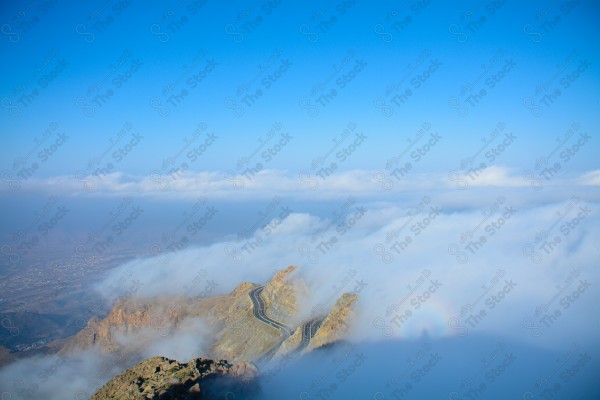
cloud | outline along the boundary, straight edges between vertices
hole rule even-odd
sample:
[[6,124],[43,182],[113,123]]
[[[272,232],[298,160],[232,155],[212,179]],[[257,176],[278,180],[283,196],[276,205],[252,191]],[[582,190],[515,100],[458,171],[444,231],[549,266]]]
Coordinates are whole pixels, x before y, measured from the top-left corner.
[[130,333],[118,333],[116,339],[117,343],[130,351],[134,349],[140,353],[143,359],[158,356],[156,355],[175,359],[181,362],[187,362],[192,359],[208,353],[211,343],[213,333],[208,323],[201,318],[188,317],[179,322],[175,328],[171,324],[158,327],[150,327]]
[[185,362],[207,353],[211,341],[212,333],[206,322],[199,318],[186,318],[164,335],[160,334],[159,330],[152,328],[144,329],[127,334],[119,333],[116,341],[127,348],[127,353],[108,353],[96,348],[88,349],[63,355],[36,356],[16,361],[0,369],[0,394],[3,399],[37,399],[60,400],[69,399],[82,400],[90,398],[101,386],[121,371],[134,365],[144,359],[156,356],[162,356]]
[[578,182],[580,185],[593,186],[600,186],[600,170],[595,170],[586,173],[581,176]]
[[88,399],[97,389],[123,369],[116,355],[102,353],[94,348],[68,357],[56,355],[42,356],[36,356],[11,363],[0,370],[0,386],[2,390],[2,397],[8,399],[25,399],[42,398],[50,400],[59,400],[70,398],[79,400]]
[[467,172],[464,174],[466,180],[470,186],[478,186],[517,187],[527,186],[528,182],[524,180],[522,176],[511,175],[511,171],[507,168],[498,166],[490,166],[479,170],[475,170],[471,172]]
[[[404,173],[395,168],[383,171],[358,169],[333,173],[329,176],[306,172],[298,174],[281,170],[264,170],[254,173],[232,173],[213,171],[164,173],[154,172],[145,176],[133,176],[118,172],[95,176],[60,176],[43,179],[32,178],[18,182],[18,190],[77,196],[96,196],[103,197],[120,196],[145,197],[159,199],[193,199],[202,196],[217,200],[240,201],[271,198],[277,195],[308,201],[337,199],[349,196],[384,199],[410,192],[454,189],[459,188],[483,188],[510,189],[531,187],[534,183],[546,187],[568,187],[579,191],[582,187],[599,184],[599,171],[591,171],[574,178],[563,176],[544,179],[540,176],[528,179],[522,174],[505,167],[491,166],[480,169],[466,169],[447,172],[415,173]],[[11,189],[6,185],[1,188],[6,191]]]
[[[431,196],[405,206],[365,207],[358,201],[327,217],[319,217],[305,213],[292,213],[284,218],[267,221],[246,238],[231,237],[209,245],[132,261],[110,272],[96,287],[100,294],[111,300],[127,292],[130,285],[121,283],[136,280],[139,296],[174,295],[200,295],[212,286],[211,294],[227,294],[243,281],[264,283],[278,270],[289,265],[300,265],[299,275],[309,287],[310,295],[302,304],[302,317],[308,318],[317,309],[330,307],[344,291],[356,291],[359,296],[358,315],[352,334],[354,340],[380,340],[388,338],[416,338],[425,330],[436,337],[460,334],[462,327],[475,332],[488,332],[531,341],[522,320],[533,317],[538,306],[553,301],[553,306],[560,308],[561,295],[556,288],[568,284],[576,291],[576,280],[596,281],[599,275],[594,266],[598,259],[594,242],[599,240],[597,204],[578,199],[536,206],[528,205],[509,195],[490,199],[489,203],[460,210],[448,207]],[[584,339],[592,336],[591,326],[583,315],[598,299],[597,292],[589,292],[565,314]],[[564,339],[565,329],[547,329],[551,332],[536,341]],[[468,316],[483,309],[486,315],[482,323],[473,323]],[[458,318],[460,326],[451,325]]]

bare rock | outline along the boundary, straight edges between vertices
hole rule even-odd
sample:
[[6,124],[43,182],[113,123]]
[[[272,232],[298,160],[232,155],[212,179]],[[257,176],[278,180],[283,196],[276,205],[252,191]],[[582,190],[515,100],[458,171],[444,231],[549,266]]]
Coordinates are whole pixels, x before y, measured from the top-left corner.
[[174,360],[162,357],[152,357],[130,368],[118,375],[97,391],[92,400],[111,399],[116,400],[179,399],[183,400],[192,399],[203,399],[222,398],[225,393],[230,393],[242,395],[259,390],[254,381],[258,376],[258,369],[252,363],[231,364],[224,360],[217,360],[198,358],[186,363],[180,363]]
[[358,299],[357,295],[353,293],[344,293],[336,302],[331,311],[323,321],[321,325],[305,350],[310,351],[317,348],[337,341],[343,338],[348,331],[350,322],[354,316],[353,305]]

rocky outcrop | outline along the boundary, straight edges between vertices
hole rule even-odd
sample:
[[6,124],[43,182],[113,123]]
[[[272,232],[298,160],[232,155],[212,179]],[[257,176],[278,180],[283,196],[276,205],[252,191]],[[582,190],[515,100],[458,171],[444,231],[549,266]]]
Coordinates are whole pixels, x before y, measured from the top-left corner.
[[297,270],[297,266],[290,266],[285,269],[277,272],[274,276],[265,286],[262,295],[266,305],[267,313],[272,318],[285,324],[293,324],[296,322],[293,317],[298,313],[298,299],[302,296],[306,295],[306,287],[298,280],[293,281],[293,273]]
[[[89,320],[84,329],[67,341],[61,352],[66,353],[78,349],[82,349],[97,346],[108,352],[115,352],[124,350],[119,340],[120,336],[136,334],[143,329],[152,330],[155,337],[160,335],[165,336],[179,325],[184,319],[193,317],[202,318],[210,318],[212,310],[217,304],[221,307],[227,307],[231,301],[226,295],[221,297],[201,298],[184,297],[172,298],[161,297],[151,298],[124,298],[117,301],[106,318],[102,319],[94,317]],[[132,347],[130,342],[127,347]],[[141,347],[145,343],[139,343]]]
[[226,392],[232,398],[242,398],[250,393],[257,391],[258,387],[255,382],[258,375],[258,370],[253,364],[245,362],[231,364],[226,361],[198,358],[186,363],[182,363],[163,357],[152,357],[128,369],[115,377],[98,390],[91,400],[136,400],[159,399],[163,400],[178,399],[182,400],[191,399],[222,399]]
[[349,324],[353,318],[354,314],[353,309],[353,304],[358,300],[358,296],[353,293],[344,293],[336,302],[331,311],[324,320],[309,344],[304,351],[310,351],[317,348],[337,341],[343,338],[349,329]]
[[283,342],[274,354],[274,358],[280,357],[298,350],[298,349],[302,342],[302,326],[299,326],[293,333],[292,335]]

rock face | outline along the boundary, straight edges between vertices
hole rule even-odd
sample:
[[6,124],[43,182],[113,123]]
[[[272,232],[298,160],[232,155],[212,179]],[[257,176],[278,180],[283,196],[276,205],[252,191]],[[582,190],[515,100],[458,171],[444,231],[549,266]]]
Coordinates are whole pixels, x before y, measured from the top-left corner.
[[[230,299],[225,295],[224,298],[219,297],[203,298],[171,298],[159,297],[147,299],[139,298],[125,298],[118,300],[107,317],[101,320],[96,317],[91,318],[84,329],[67,341],[61,352],[66,353],[76,349],[88,348],[96,345],[109,352],[123,351],[118,339],[119,336],[132,334],[144,329],[153,329],[156,336],[160,335],[165,336],[185,318],[196,317],[208,317],[212,309],[216,304],[227,305]],[[145,343],[139,343],[141,347]]]
[[289,336],[280,346],[275,353],[274,358],[282,357],[287,354],[291,353],[299,349],[301,345],[302,341],[302,327],[300,326],[294,331],[292,335]]
[[297,270],[297,266],[290,266],[285,269],[277,272],[271,280],[266,284],[262,294],[264,300],[270,316],[274,319],[287,324],[294,323],[293,317],[295,316],[298,310],[298,298],[306,294],[306,288],[302,285],[301,281],[293,281],[293,273]]
[[253,364],[244,362],[233,365],[223,360],[215,360],[198,358],[184,364],[164,357],[153,357],[138,364],[118,375],[98,390],[91,400],[136,400],[159,399],[163,400],[178,399],[184,400],[191,399],[212,399],[223,398],[223,393],[231,393],[231,398],[240,398],[259,389],[254,381],[258,375],[258,370]]
[[321,325],[307,347],[305,351],[310,351],[317,348],[337,341],[343,338],[349,328],[348,324],[353,319],[353,304],[358,300],[358,296],[353,293],[344,293],[337,301],[329,314],[323,321]]

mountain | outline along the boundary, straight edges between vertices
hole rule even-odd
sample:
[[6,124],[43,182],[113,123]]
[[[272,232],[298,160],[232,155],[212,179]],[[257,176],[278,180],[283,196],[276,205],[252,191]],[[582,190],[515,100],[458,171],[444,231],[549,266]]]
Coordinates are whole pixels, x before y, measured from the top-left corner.
[[349,329],[349,322],[353,317],[353,305],[358,300],[358,296],[353,293],[344,293],[336,302],[329,314],[325,318],[308,345],[307,350],[308,351],[333,343],[342,339]]
[[281,357],[289,353],[298,352],[302,354],[338,341],[343,339],[349,328],[348,324],[353,318],[353,304],[358,300],[358,296],[353,293],[344,293],[337,301],[327,316],[323,318],[316,318],[303,322],[293,333],[290,337],[283,342],[275,354],[275,357]]
[[187,363],[180,363],[174,360],[163,357],[153,357],[134,366],[119,374],[98,390],[91,400],[134,400],[159,399],[163,400],[178,399],[182,400],[193,399],[210,399],[223,398],[223,393],[227,393],[227,398],[242,398],[245,394],[255,392],[259,388],[253,383],[258,375],[258,369],[251,363],[242,362],[234,365],[222,360],[217,361],[209,359],[196,358]]
[[261,294],[268,309],[270,317],[285,324],[293,324],[296,322],[293,317],[297,314],[300,300],[308,295],[308,290],[301,280],[293,280],[294,273],[298,270],[296,266],[290,266],[285,269],[277,272],[269,282],[265,286]]
[[[183,297],[125,298],[118,300],[105,319],[91,318],[84,329],[67,341],[61,352],[67,353],[95,346],[109,352],[141,354],[150,341],[162,336],[166,337],[182,328],[191,319],[199,319],[211,330],[198,340],[209,339],[209,349],[198,350],[194,357],[200,356],[215,359],[224,359],[234,363],[242,361],[264,362],[289,353],[304,353],[344,338],[353,315],[352,307],[358,297],[354,294],[343,293],[330,311],[324,315],[312,315],[309,319],[300,320],[300,305],[309,295],[307,287],[297,275],[297,266],[290,266],[276,273],[271,280],[264,285],[248,282],[241,283],[231,293],[222,296],[204,297]],[[123,341],[124,337],[135,339]]]
[[138,333],[144,329],[154,330],[157,335],[161,333],[168,333],[185,318],[196,317],[204,318],[209,317],[209,311],[217,307],[219,302],[228,302],[229,298],[187,298],[179,297],[175,298],[165,297],[143,298],[130,297],[119,299],[105,318],[92,317],[81,331],[67,341],[60,353],[67,353],[75,350],[97,346],[108,352],[113,352],[125,350],[119,341],[119,337]]

